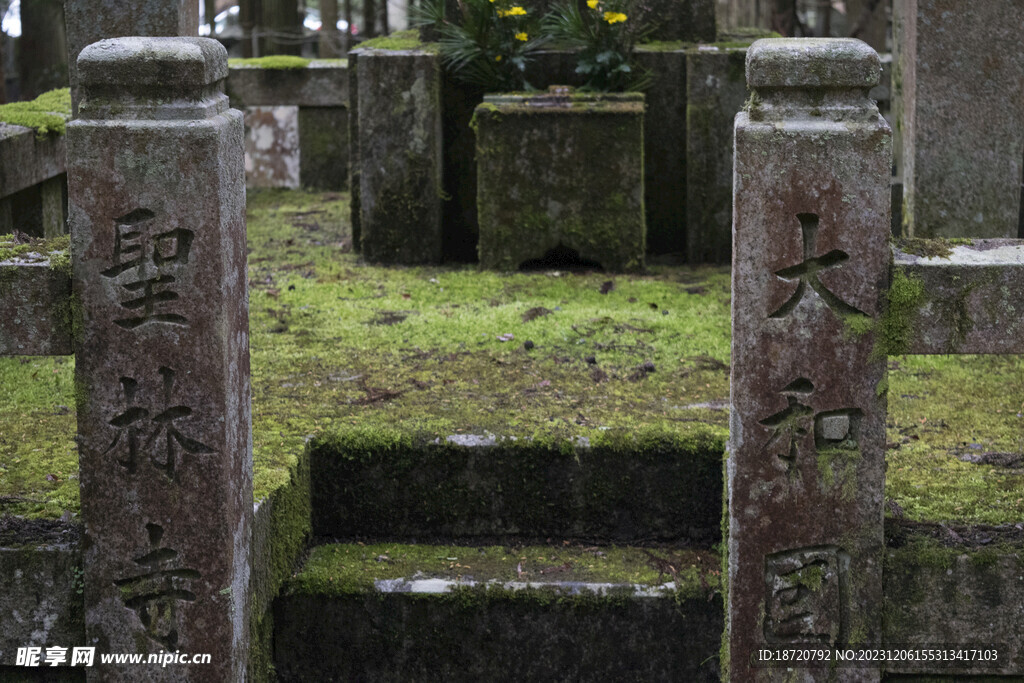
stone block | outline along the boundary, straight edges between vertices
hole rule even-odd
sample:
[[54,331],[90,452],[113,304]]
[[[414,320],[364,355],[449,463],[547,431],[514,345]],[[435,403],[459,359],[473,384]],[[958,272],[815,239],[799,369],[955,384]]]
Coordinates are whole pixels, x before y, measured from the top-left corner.
[[651,254],[685,253],[687,208],[686,171],[687,156],[686,152],[687,136],[686,50],[682,46],[676,50],[662,50],[646,49],[641,46],[634,53],[637,66],[650,72],[652,83],[645,95],[644,127],[648,131],[658,131],[644,136],[644,203],[646,226],[646,249]]
[[48,135],[40,139],[31,128],[0,123],[0,198],[6,197],[65,173],[66,144],[64,136]]
[[424,50],[368,50],[359,50],[358,63],[357,127],[359,194],[359,232],[363,257],[372,262],[407,264],[440,262],[442,255],[442,209],[441,74],[438,54]]
[[[933,525],[908,524],[906,529],[891,529],[894,520],[886,520],[886,535],[900,538],[886,549],[884,586],[886,602],[884,641],[888,646],[933,648],[942,643],[946,647],[998,651],[997,658],[971,661],[907,661],[890,663],[887,668],[890,673],[913,680],[942,681],[990,681],[1019,680],[1024,672],[1024,642],[1018,637],[1020,616],[1024,611],[1024,552],[1019,534],[1012,526],[971,528]],[[975,539],[987,537],[990,541],[985,545],[964,541],[954,544],[948,539],[955,534]],[[914,674],[921,675],[921,679],[909,677]]]
[[192,0],[137,0],[127,3],[122,0],[67,0],[65,4],[65,20],[73,114],[77,116],[81,97],[79,91],[78,56],[86,46],[103,39],[128,36],[196,36],[198,32],[198,4]]
[[479,251],[481,267],[505,270],[543,266],[551,257],[554,268],[563,257],[582,265],[620,271],[643,269],[645,248],[643,148],[643,95],[636,93],[595,95],[553,92],[539,95],[488,95],[476,110],[478,211],[480,226]]
[[731,257],[733,120],[748,97],[744,73],[747,48],[700,46],[687,52],[686,62],[686,252],[688,263],[728,263]]
[[301,166],[298,107],[292,106],[260,106],[247,108],[245,112],[245,158],[246,186],[256,188],[284,187],[293,189],[300,187],[300,170]]
[[359,156],[358,103],[358,84],[357,69],[358,51],[353,51],[349,53],[348,86],[349,99],[348,104],[348,175],[350,195],[350,220],[352,231],[353,251],[361,252],[361,225],[360,221],[361,203],[360,194],[361,178]]
[[[0,592],[0,608],[4,613],[3,627],[0,631],[0,676],[6,680],[6,666],[15,664],[18,647],[69,647],[85,646],[85,631],[82,615],[82,559],[78,540],[80,532],[78,527],[55,522],[6,518],[0,531],[0,576],[4,577],[4,590]],[[12,680],[21,680],[15,673]]]
[[754,668],[752,656],[767,644],[815,643],[823,646],[881,642],[882,524],[885,439],[885,360],[872,354],[888,276],[891,132],[867,94],[881,71],[875,51],[853,39],[774,39],[755,42],[747,54],[747,82],[759,99],[736,119],[735,140],[732,315],[732,401],[727,479],[729,501],[727,631],[730,680],[878,681],[878,668]]
[[954,245],[944,241],[909,240],[898,242],[894,250],[894,277],[902,281],[906,295],[899,298],[904,305],[893,315],[892,334],[906,335],[890,353],[943,354],[957,353],[974,354],[1024,354],[1024,321],[1019,312],[1024,284],[1024,240],[984,240],[980,239]]
[[899,81],[904,190],[904,235],[916,237],[957,237],[1008,238],[1017,236],[1024,160],[1024,42],[1024,0],[977,3],[967,13],[957,0],[908,0],[900,5]]
[[[0,308],[5,312],[0,318],[0,355],[66,355],[72,353],[72,332],[74,311],[72,303],[70,264],[67,253],[63,251],[54,258],[49,254],[27,253],[14,258],[0,261]],[[69,268],[53,267],[58,258]]]
[[226,87],[232,106],[239,109],[256,106],[348,107],[348,60],[312,60],[305,69],[276,69],[247,64],[230,65]]
[[337,107],[312,107],[300,106],[298,110],[298,125],[300,180],[302,186],[323,190],[344,190],[348,188],[348,153],[349,145],[347,108]]
[[[82,94],[80,117],[68,127],[68,174],[75,291],[81,296],[82,330],[76,369],[81,505],[84,526],[85,616],[88,639],[101,652],[210,652],[213,661],[200,675],[209,680],[243,680],[248,646],[252,474],[242,113],[230,109],[221,89],[227,73],[227,51],[216,41],[200,38],[121,38],[94,43],[81,52],[78,65]],[[95,674],[105,680],[180,680],[181,668],[97,666]]]

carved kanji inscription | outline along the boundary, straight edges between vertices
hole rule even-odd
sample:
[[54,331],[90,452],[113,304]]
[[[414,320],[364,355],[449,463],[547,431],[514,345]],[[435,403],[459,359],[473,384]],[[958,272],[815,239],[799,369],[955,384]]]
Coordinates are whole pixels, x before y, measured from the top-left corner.
[[845,617],[847,597],[846,573],[850,558],[836,546],[818,546],[780,552],[767,556],[765,561],[766,611],[764,622],[764,636],[768,643],[806,643],[837,644],[845,635]]
[[797,281],[797,286],[791,297],[773,312],[769,314],[769,318],[784,318],[790,314],[810,291],[814,293],[830,308],[838,314],[847,315],[866,315],[861,311],[846,302],[822,284],[819,278],[819,272],[835,267],[849,259],[849,255],[842,250],[834,249],[823,255],[816,257],[819,222],[819,215],[811,213],[796,213],[801,227],[804,259],[801,263],[776,271],[774,275],[786,281]]
[[804,438],[813,433],[813,449],[805,455],[813,455],[814,451],[827,448],[840,448],[852,451],[858,449],[859,428],[862,411],[854,408],[816,412],[809,403],[815,390],[814,384],[806,378],[798,378],[779,391],[787,399],[787,408],[761,419],[758,423],[770,429],[770,436],[763,449],[784,463],[787,471],[792,471],[807,448]]
[[126,409],[112,418],[109,423],[117,432],[104,454],[113,453],[117,461],[131,473],[136,471],[140,454],[147,455],[151,464],[173,481],[181,451],[192,454],[213,453],[213,449],[183,432],[184,427],[180,421],[189,418],[193,413],[193,408],[182,404],[174,405],[174,370],[161,366],[158,371],[161,379],[161,398],[155,402],[142,394],[139,383],[135,378],[127,377],[120,378]]
[[138,614],[148,636],[168,650],[174,650],[178,641],[178,618],[177,611],[179,603],[196,601],[196,595],[191,589],[191,581],[202,578],[200,572],[190,568],[182,567],[176,550],[162,546],[163,526],[151,523],[146,525],[150,546],[148,550],[133,560],[144,573],[120,579],[113,582],[119,587],[124,605]]
[[155,214],[149,209],[139,208],[116,219],[113,264],[102,272],[103,276],[114,280],[123,291],[119,304],[125,311],[126,317],[115,319],[114,323],[125,329],[133,329],[148,323],[168,323],[178,325],[188,325],[188,319],[171,304],[181,298],[173,286],[176,282],[175,273],[182,263],[187,265],[194,235],[192,231],[181,228],[163,231],[159,227]]

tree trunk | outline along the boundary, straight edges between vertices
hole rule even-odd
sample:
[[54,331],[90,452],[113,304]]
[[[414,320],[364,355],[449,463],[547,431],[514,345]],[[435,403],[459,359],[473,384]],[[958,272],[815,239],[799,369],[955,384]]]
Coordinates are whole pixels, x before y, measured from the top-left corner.
[[258,56],[258,51],[253,49],[256,42],[253,37],[256,27],[257,9],[255,5],[255,0],[239,0],[239,18],[243,36],[241,45],[243,58],[250,58]]
[[216,6],[216,0],[203,0],[204,4],[204,13],[206,22],[208,25],[210,30],[209,37],[216,37],[215,17],[217,13]]
[[363,0],[363,24],[362,33],[365,38],[371,38],[376,37],[376,0]]
[[56,88],[67,87],[69,83],[63,1],[59,0],[22,0],[21,7],[22,35],[20,42],[21,99],[33,99],[42,93]]
[[260,24],[267,35],[260,42],[262,53],[268,55],[278,54],[301,55],[302,24],[299,14],[297,0],[262,0],[262,20]]
[[389,34],[388,7],[388,0],[380,0],[380,6],[381,10],[380,15],[381,16],[382,34],[387,35]]
[[320,58],[335,58],[340,56],[341,50],[340,37],[337,30],[338,12],[338,0],[320,0],[320,7],[322,24],[319,38]]
[[352,0],[343,0],[344,16],[347,26],[344,37],[344,50],[346,54],[352,48],[353,23],[354,19],[353,14]]

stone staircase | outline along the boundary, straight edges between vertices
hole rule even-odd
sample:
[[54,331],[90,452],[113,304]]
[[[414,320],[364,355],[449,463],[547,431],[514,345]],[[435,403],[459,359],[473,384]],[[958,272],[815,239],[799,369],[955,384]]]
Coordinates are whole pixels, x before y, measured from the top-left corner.
[[720,537],[722,433],[698,423],[670,432],[560,443],[539,435],[514,439],[488,435],[452,435],[445,440],[356,431],[320,436],[308,445],[314,545],[273,604],[273,660],[278,680],[640,680],[711,681],[719,679],[718,655],[723,624],[719,556],[712,547]]

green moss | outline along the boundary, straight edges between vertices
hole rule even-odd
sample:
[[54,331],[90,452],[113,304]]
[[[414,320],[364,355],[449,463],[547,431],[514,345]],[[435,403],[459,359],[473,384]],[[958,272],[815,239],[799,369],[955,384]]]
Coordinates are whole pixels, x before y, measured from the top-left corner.
[[70,89],[64,88],[47,92],[31,101],[16,102],[0,105],[0,122],[36,129],[37,137],[44,138],[49,135],[62,136],[66,130],[66,123],[71,114],[71,102]]
[[308,67],[312,60],[292,55],[270,55],[259,58],[235,59],[229,59],[229,67],[243,67],[279,70],[304,69]]
[[305,565],[287,584],[286,594],[329,597],[374,590],[374,581],[405,578],[463,580],[480,582],[528,582],[541,585],[553,582],[579,582],[624,584],[623,596],[630,595],[632,585],[655,587],[673,581],[677,583],[673,593],[684,598],[709,596],[719,590],[718,558],[710,552],[662,548],[650,550],[621,547],[593,548],[573,545],[543,546],[446,546],[380,543],[376,544],[333,544],[314,547]]
[[903,355],[909,350],[913,325],[918,308],[924,299],[924,287],[920,279],[908,276],[900,270],[895,270],[887,296],[887,306],[879,327],[879,332],[876,342],[876,355]]
[[762,107],[762,102],[760,96],[756,91],[752,91],[749,96],[744,106],[744,110],[748,115],[751,121],[759,121],[763,119],[764,115]]
[[693,43],[685,41],[650,41],[636,45],[635,48],[637,51],[660,52],[669,52],[684,51],[695,46]]
[[412,50],[419,49],[436,50],[436,44],[430,43],[424,43],[420,40],[418,29],[410,29],[364,41],[358,45],[358,49],[399,50]]
[[[0,262],[11,260],[15,258],[36,260],[49,259],[52,267],[70,273],[70,258],[69,254],[70,242],[70,235],[62,235],[51,238],[30,238],[26,241],[17,243],[13,235],[0,235]],[[31,254],[38,255],[32,258]]]
[[953,247],[963,245],[971,245],[974,241],[969,238],[933,238],[929,239],[919,238],[901,238],[895,241],[897,248],[906,253],[931,258],[941,258],[946,259],[951,256]]

